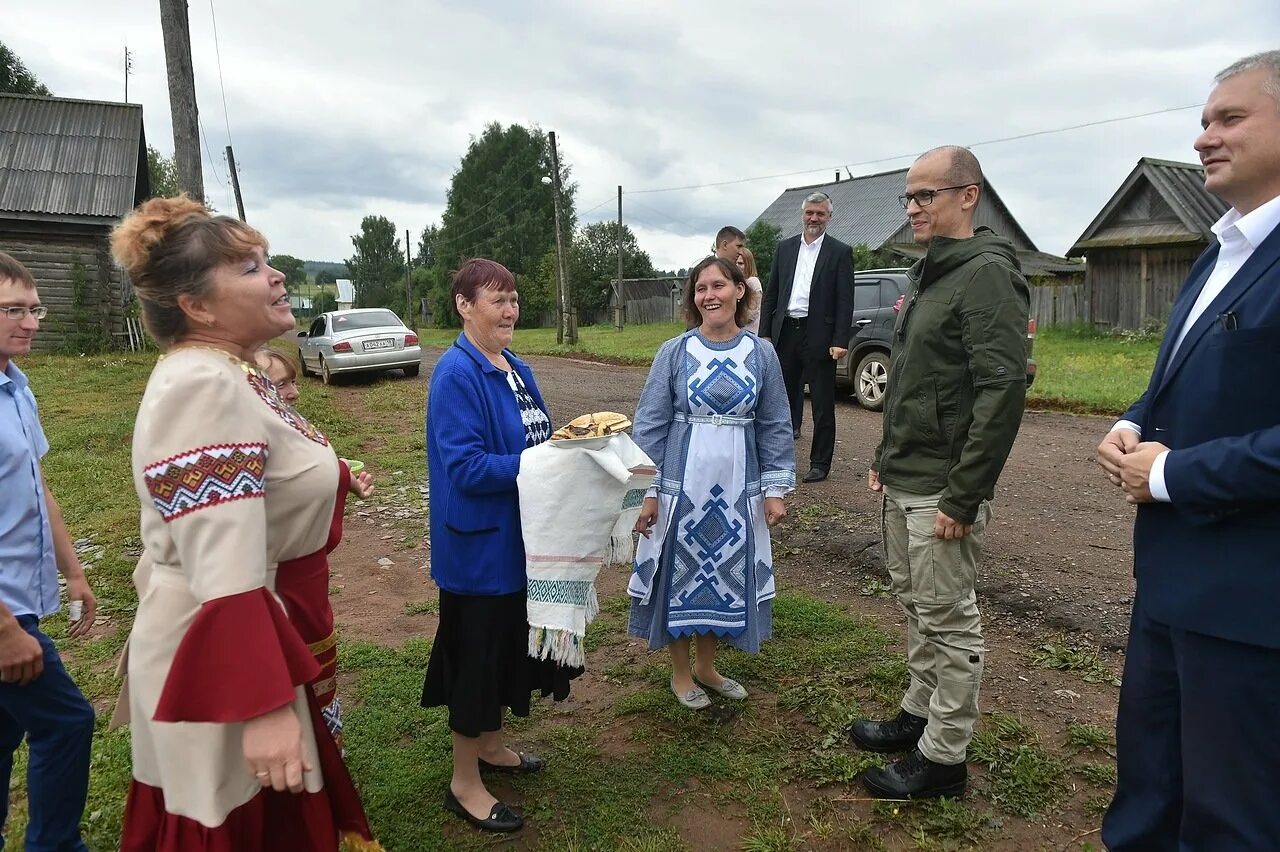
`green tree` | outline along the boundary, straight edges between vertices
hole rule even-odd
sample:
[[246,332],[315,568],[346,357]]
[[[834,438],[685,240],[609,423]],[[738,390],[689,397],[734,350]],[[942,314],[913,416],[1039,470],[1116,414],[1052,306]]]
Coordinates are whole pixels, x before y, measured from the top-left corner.
[[544,315],[555,312],[556,275],[557,261],[555,248],[550,248],[539,260],[533,272],[517,278],[521,314],[518,326],[527,328],[541,326]]
[[4,43],[0,41],[0,93],[5,93],[50,96],[51,92],[35,75],[28,70],[22,60],[7,47]]
[[153,146],[148,145],[147,151],[149,176],[152,196],[166,198],[175,196],[179,194],[176,172],[176,167],[172,157],[166,158]]
[[781,229],[763,220],[759,220],[745,231],[746,239],[746,247],[751,251],[756,263],[759,276],[763,284],[767,284],[777,245],[781,237]]
[[268,263],[273,267],[286,275],[286,287],[292,292],[297,293],[300,287],[307,284],[307,277],[304,268],[304,260],[285,254],[277,254],[269,257]]
[[396,308],[404,305],[404,254],[398,239],[396,226],[386,216],[368,215],[361,222],[361,233],[351,236],[356,253],[346,261],[353,282],[357,307],[385,307]]
[[314,281],[318,285],[326,284],[331,285],[336,283],[338,276],[331,271],[327,270],[321,270],[316,273]]
[[[551,158],[546,134],[538,128],[513,125],[504,128],[497,122],[487,125],[479,138],[473,138],[452,178],[436,242],[436,263],[446,272],[457,269],[463,259],[480,256],[500,262],[518,276],[532,272],[548,249],[554,246],[555,233],[552,189],[541,180],[551,172]],[[576,185],[569,181],[570,169],[561,157],[561,220],[566,242],[574,230]]]
[[440,233],[440,227],[434,224],[425,227],[419,239],[416,254],[413,260],[414,267],[431,267],[436,265],[437,259],[437,249]]
[[312,301],[314,314],[318,315],[323,313],[337,310],[337,301],[336,294],[327,291],[316,294]]
[[853,262],[855,270],[880,269],[902,266],[900,262],[891,253],[884,251],[873,251],[866,243],[860,243],[853,248]]
[[[611,281],[617,277],[618,222],[614,221],[603,221],[584,226],[574,236],[571,261],[569,266],[573,290],[573,300],[580,313],[607,309],[611,303]],[[622,228],[623,262],[623,278],[651,277],[656,273],[649,255],[640,249],[634,233],[624,224]]]

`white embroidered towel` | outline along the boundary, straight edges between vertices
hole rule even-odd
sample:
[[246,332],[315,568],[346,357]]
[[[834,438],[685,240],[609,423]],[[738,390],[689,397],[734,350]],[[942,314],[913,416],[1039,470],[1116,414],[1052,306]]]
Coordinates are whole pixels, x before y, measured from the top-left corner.
[[523,451],[517,480],[528,583],[529,656],[554,660],[570,667],[585,664],[583,641],[587,626],[600,611],[594,581],[604,563],[630,560],[632,541],[631,533],[645,493],[655,478],[654,464],[626,433],[620,433],[609,437],[547,442]]

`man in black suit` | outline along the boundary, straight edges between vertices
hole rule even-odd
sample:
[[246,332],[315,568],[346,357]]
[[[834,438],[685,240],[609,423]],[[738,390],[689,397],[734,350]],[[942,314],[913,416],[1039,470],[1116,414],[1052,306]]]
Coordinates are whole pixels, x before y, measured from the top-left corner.
[[759,325],[761,336],[772,339],[780,361],[790,403],[794,438],[798,438],[803,412],[803,393],[806,382],[809,386],[814,427],[809,470],[802,481],[815,482],[828,478],[835,445],[835,363],[847,353],[853,310],[853,268],[851,247],[824,233],[834,211],[830,197],[823,192],[813,192],[802,204],[802,233],[778,243],[764,296]]

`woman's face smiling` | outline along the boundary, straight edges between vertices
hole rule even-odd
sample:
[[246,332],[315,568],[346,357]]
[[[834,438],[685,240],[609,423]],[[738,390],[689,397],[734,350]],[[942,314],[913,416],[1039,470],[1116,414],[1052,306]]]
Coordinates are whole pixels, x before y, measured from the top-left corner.
[[734,283],[723,271],[718,263],[707,266],[699,275],[694,285],[694,302],[702,319],[701,326],[704,333],[725,335],[735,333],[738,327],[736,317],[738,301],[744,296],[744,289],[742,285]]

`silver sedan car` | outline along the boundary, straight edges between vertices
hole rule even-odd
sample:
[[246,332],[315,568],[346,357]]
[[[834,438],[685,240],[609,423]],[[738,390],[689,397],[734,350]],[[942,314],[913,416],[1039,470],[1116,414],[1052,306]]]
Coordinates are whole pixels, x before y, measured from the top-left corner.
[[326,384],[333,384],[335,374],[402,369],[407,377],[419,375],[421,354],[417,335],[406,327],[394,312],[381,308],[365,308],[327,312],[316,318],[307,331],[298,331],[300,368],[304,376],[318,373]]

